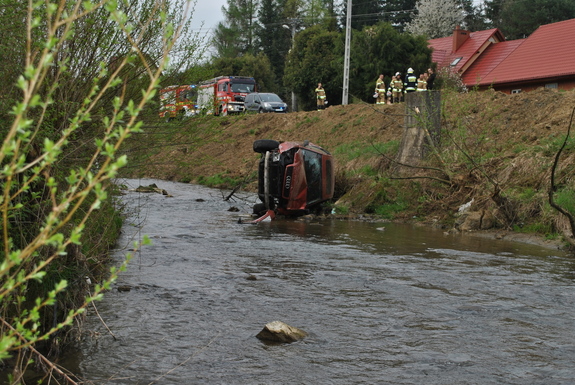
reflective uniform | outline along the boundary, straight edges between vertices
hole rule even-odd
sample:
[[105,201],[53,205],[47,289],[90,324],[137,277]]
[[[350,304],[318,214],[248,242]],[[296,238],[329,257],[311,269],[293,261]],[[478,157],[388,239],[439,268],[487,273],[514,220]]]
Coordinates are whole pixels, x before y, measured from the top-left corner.
[[427,83],[425,79],[420,77],[417,81],[417,91],[426,91],[427,89]]
[[376,104],[386,104],[386,93],[385,84],[383,80],[384,79],[378,79],[376,83],[376,86],[375,91],[377,94]]
[[317,110],[321,110],[325,108],[325,102],[326,96],[324,88],[320,85],[315,90],[317,102]]
[[414,74],[412,69],[409,69],[408,72],[405,83],[405,91],[406,93],[415,92],[417,88],[417,78]]
[[392,91],[393,103],[397,103],[401,101],[402,101],[403,87],[403,83],[401,79],[402,78],[396,77],[396,79],[392,82],[391,87],[392,85]]

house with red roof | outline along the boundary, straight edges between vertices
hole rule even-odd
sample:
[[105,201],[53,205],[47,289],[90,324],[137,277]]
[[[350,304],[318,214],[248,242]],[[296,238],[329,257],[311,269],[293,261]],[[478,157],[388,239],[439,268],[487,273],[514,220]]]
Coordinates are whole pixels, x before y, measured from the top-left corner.
[[542,87],[564,90],[575,89],[575,49],[571,49],[575,36],[575,19],[540,26],[540,27],[526,39],[506,41],[500,30],[496,29],[474,32],[463,30],[457,27],[449,37],[429,40],[429,45],[432,49],[432,61],[436,63],[438,69],[448,67],[460,74],[463,82],[468,88],[476,87],[481,90],[490,88],[507,93],[516,93],[529,91]]

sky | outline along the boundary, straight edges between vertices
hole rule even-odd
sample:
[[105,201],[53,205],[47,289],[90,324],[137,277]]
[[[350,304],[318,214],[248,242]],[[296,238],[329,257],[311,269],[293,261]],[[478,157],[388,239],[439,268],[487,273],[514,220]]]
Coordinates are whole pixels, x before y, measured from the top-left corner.
[[[205,33],[211,32],[216,26],[220,22],[224,21],[224,17],[221,11],[222,6],[227,6],[227,0],[197,0],[195,9],[192,20],[192,28],[196,29],[200,32]],[[200,31],[201,22],[204,21],[204,26]]]

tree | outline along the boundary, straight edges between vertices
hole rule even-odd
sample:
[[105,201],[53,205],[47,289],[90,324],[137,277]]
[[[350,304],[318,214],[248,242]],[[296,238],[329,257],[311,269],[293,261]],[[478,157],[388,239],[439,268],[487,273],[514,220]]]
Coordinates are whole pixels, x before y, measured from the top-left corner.
[[543,25],[575,18],[575,2],[568,0],[535,0],[529,1],[507,0],[503,5],[499,14],[499,18],[495,26],[501,29],[508,40],[524,38],[528,36],[532,33],[541,25]]
[[406,30],[417,35],[423,35],[430,39],[445,37],[450,35],[455,27],[462,24],[464,19],[464,15],[460,5],[454,0],[422,0],[417,3],[417,13],[406,27]]
[[508,0],[486,0],[483,4],[485,15],[489,26],[497,28],[502,25],[501,17],[501,13],[503,6]]
[[259,21],[262,26],[258,32],[258,39],[263,53],[267,56],[275,74],[276,79],[280,79],[283,77],[285,58],[292,45],[292,31],[295,35],[295,30],[297,27],[297,22],[293,20],[286,21],[282,13],[285,0],[262,0],[261,7],[259,13]]
[[299,104],[305,109],[312,109],[315,105],[315,89],[319,81],[323,83],[329,102],[335,104],[341,102],[341,80],[338,84],[337,79],[341,79],[337,72],[343,73],[343,68],[341,62],[343,58],[343,37],[342,33],[326,31],[320,24],[306,29],[296,35],[294,48],[287,57],[284,82],[287,88],[293,90],[299,97]]
[[[431,63],[431,51],[424,37],[401,33],[388,23],[381,23],[366,28],[362,31],[354,31],[352,36],[349,91],[353,97],[366,101],[371,101],[376,79],[381,74],[390,75],[398,71],[404,73],[410,66],[417,71],[425,71]],[[329,32],[319,25],[302,31],[296,36],[295,49],[288,55],[284,80],[285,85],[298,94],[302,108],[311,109],[315,107],[315,88],[318,82],[322,82],[331,105],[341,103],[343,78],[344,34],[340,32]]]
[[[12,93],[11,115],[5,114],[0,151],[0,187],[0,235],[2,239],[0,253],[0,361],[14,355],[18,363],[10,383],[20,383],[21,369],[34,357],[52,370],[58,371],[36,348],[38,343],[49,340],[54,334],[71,324],[87,305],[98,299],[116,277],[118,270],[92,287],[83,275],[71,277],[64,275],[73,266],[94,256],[82,256],[81,248],[93,216],[108,200],[109,183],[127,162],[127,157],[118,155],[118,150],[131,134],[140,130],[139,115],[154,95],[160,75],[168,62],[169,54],[189,21],[184,0],[170,2],[151,0],[120,2],[105,0],[95,3],[78,0],[57,3],[29,2],[24,9],[12,1],[10,12],[0,12],[5,40],[23,43],[6,53],[15,87],[19,91]],[[63,311],[54,305],[73,289],[77,289],[78,302]],[[78,156],[74,143],[91,142],[93,151]],[[139,92],[129,92],[139,86]]]
[[[489,29],[490,25],[486,19],[485,14],[483,2],[475,6],[473,0],[462,0],[461,5],[465,16],[462,25],[466,29],[472,31],[479,31]],[[454,29],[457,26],[453,26]]]
[[248,54],[235,58],[215,58],[211,64],[212,76],[230,75],[254,77],[258,85],[258,89],[263,92],[278,92],[278,87],[269,59],[262,52],[255,56]]
[[[352,2],[352,21],[351,25],[353,29],[360,30],[364,27],[373,25],[379,22],[381,18],[382,6],[382,2],[378,1],[364,1],[358,2]],[[342,24],[345,25],[347,5],[347,1],[344,1],[344,14],[342,17],[343,21]]]
[[259,27],[257,23],[257,14],[259,6],[259,0],[228,0],[228,7],[221,7],[225,17],[225,22],[217,25],[212,41],[220,57],[233,57],[245,54],[255,54],[257,49],[257,31]]
[[337,18],[335,12],[334,0],[308,0],[307,2],[303,3],[301,9],[303,25],[306,27],[310,27],[316,25],[321,25],[328,30],[335,30],[337,23]]
[[403,32],[406,25],[410,23],[413,16],[413,12],[415,11],[417,0],[385,0],[383,3],[383,16],[382,21],[387,22],[394,26],[398,31]]
[[400,72],[404,74],[409,67],[413,68],[417,74],[426,70],[431,62],[431,51],[428,47],[427,40],[421,36],[415,36],[405,33],[400,33],[388,23],[380,23],[373,26],[365,27],[363,31],[354,33],[351,44],[350,93],[361,100],[373,102],[372,96],[375,86],[375,82],[379,74],[385,74],[385,83],[389,85],[390,75]]

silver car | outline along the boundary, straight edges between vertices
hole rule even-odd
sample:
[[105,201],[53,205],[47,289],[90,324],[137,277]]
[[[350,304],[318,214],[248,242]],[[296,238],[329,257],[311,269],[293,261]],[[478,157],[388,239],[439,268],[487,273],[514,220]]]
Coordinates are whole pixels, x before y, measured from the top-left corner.
[[279,96],[273,93],[251,93],[246,96],[245,101],[245,108],[247,112],[253,112],[262,113],[271,112],[284,113],[288,111],[287,104],[283,102]]

